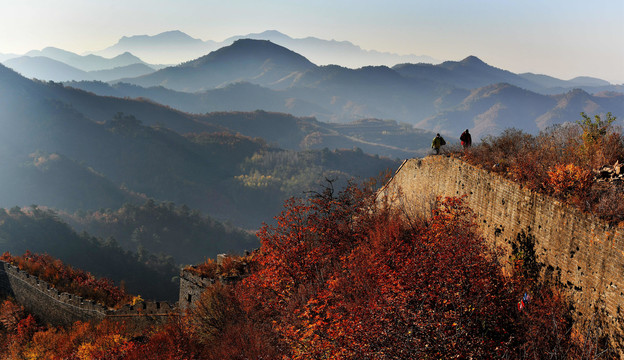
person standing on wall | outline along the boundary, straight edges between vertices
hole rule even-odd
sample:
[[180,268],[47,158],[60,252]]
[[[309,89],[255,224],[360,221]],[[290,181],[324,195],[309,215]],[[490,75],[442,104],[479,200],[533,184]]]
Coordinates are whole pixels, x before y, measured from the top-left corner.
[[468,129],[467,129],[461,134],[460,138],[461,144],[462,145],[464,149],[470,147],[472,143],[471,134],[470,134]]
[[446,144],[446,142],[443,137],[441,137],[439,132],[433,140],[431,146],[434,149],[435,153],[435,154],[439,154],[441,146],[442,146]]

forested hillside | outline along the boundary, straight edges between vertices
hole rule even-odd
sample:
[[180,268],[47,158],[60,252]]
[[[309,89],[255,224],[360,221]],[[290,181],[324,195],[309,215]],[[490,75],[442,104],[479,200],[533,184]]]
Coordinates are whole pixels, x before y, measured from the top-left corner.
[[[37,204],[73,212],[78,210],[117,209],[127,202],[139,204],[150,198],[160,201],[169,201],[202,211],[221,221],[227,220],[237,225],[255,229],[264,221],[269,221],[287,197],[311,190],[324,178],[339,174],[343,180],[356,176],[367,178],[398,165],[396,160],[371,156],[359,150],[331,150],[318,153],[314,161],[299,162],[297,170],[262,169],[266,173],[271,172],[277,186],[259,187],[246,180],[258,173],[242,166],[251,159],[282,150],[266,142],[280,141],[301,150],[292,142],[316,144],[337,133],[310,119],[299,119],[289,115],[260,112],[246,114],[197,117],[146,101],[100,97],[56,84],[35,82],[24,78],[6,68],[0,68],[0,105],[7,110],[0,115],[4,131],[0,134],[1,180],[0,206],[10,207]],[[339,164],[324,160],[332,153],[343,154],[354,153],[351,160],[357,172],[341,170]],[[263,128],[273,129],[273,136],[266,141],[259,138]],[[252,137],[236,134],[245,132],[247,126]]]
[[[112,279],[118,284],[123,280],[129,291],[156,300],[175,299],[180,265],[200,262],[219,253],[239,253],[257,248],[258,244],[252,233],[264,222],[271,222],[287,197],[319,190],[319,184],[329,178],[343,185],[350,179],[373,177],[398,166],[397,160],[368,154],[352,146],[359,143],[354,133],[348,150],[325,149],[300,151],[307,146],[327,144],[324,138],[348,138],[313,119],[303,119],[284,114],[257,112],[199,116],[184,113],[147,101],[102,97],[56,84],[28,80],[0,65],[0,126],[0,206],[14,209],[7,213],[3,222],[2,249],[18,256],[27,251],[50,254],[72,265]],[[410,135],[401,134],[397,123],[371,122],[376,126],[391,130],[407,144]],[[78,231],[88,231],[81,236],[60,220],[58,213]],[[279,142],[292,146],[292,151],[277,146]],[[18,209],[32,206],[34,210],[27,214]],[[369,148],[380,147],[380,143],[372,142]],[[375,134],[365,134],[364,139],[371,139]],[[269,134],[267,141],[259,137]],[[357,125],[349,131],[358,131]]]
[[112,280],[118,285],[124,284],[128,292],[142,296],[147,299],[176,300],[178,292],[178,268],[168,256],[157,257],[144,251],[137,255],[122,249],[112,237],[106,239],[94,237],[84,232],[79,234],[61,220],[55,212],[34,206],[26,209],[12,208],[8,210],[0,209],[0,247],[2,251],[18,256],[30,251],[34,253],[48,254],[72,266]]
[[[88,323],[77,322],[72,327],[56,328],[39,324],[16,304],[6,301],[0,308],[4,326],[0,330],[0,346],[15,357],[38,356],[139,359],[150,358],[175,359],[278,359],[339,358],[343,359],[496,358],[542,358],[545,353],[556,359],[613,358],[618,354],[605,341],[599,325],[585,329],[568,317],[570,305],[559,287],[537,279],[530,245],[518,241],[518,249],[510,260],[508,272],[503,272],[497,256],[477,233],[471,211],[457,198],[438,199],[430,218],[406,218],[383,207],[372,207],[372,188],[351,187],[337,194],[329,185],[313,198],[288,201],[276,226],[266,226],[258,233],[262,243],[260,250],[240,260],[247,264],[247,276],[229,285],[217,282],[203,293],[193,309],[181,317],[173,316],[166,325],[144,328],[108,320]],[[214,262],[204,267],[214,276]]]
[[151,199],[141,205],[126,204],[117,210],[101,210],[90,212],[81,212],[73,215],[61,214],[77,231],[84,231],[102,238],[114,238],[121,248],[134,252],[144,261],[151,253],[178,265],[195,264],[204,261],[208,258],[215,258],[219,253],[241,254],[246,250],[250,251],[256,249],[260,244],[253,233],[242,231],[231,225],[224,224],[206,216],[184,205],[176,207],[173,203],[156,203]]

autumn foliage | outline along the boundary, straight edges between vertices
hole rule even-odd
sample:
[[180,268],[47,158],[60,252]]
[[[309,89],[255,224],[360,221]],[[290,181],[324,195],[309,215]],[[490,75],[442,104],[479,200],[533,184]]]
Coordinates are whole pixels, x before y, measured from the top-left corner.
[[[276,226],[265,226],[259,233],[262,244],[259,256],[259,269],[231,289],[217,288],[209,290],[212,294],[201,299],[196,312],[190,316],[196,320],[221,319],[218,325],[211,325],[209,344],[220,344],[221,358],[277,358],[298,359],[364,359],[511,358],[541,358],[546,354],[555,358],[592,358],[597,352],[582,353],[588,339],[575,339],[567,301],[556,287],[538,283],[520,271],[527,259],[521,257],[513,264],[519,271],[504,275],[497,254],[487,247],[476,231],[471,213],[458,198],[440,199],[430,219],[414,219],[407,223],[389,209],[373,209],[369,192],[353,187],[336,195],[330,186],[324,192],[308,200],[294,199],[289,201]],[[518,311],[518,302],[526,291],[534,297],[522,311]],[[249,341],[250,347],[226,345],[244,343],[243,338]]]
[[19,321],[17,325],[17,332],[8,331],[3,334],[4,346],[3,359],[117,359],[126,359],[138,349],[141,344],[133,331],[123,323],[106,321],[89,323],[80,321],[67,328],[46,327],[38,324],[32,316],[28,315]]
[[604,166],[624,162],[624,136],[621,130],[613,125],[615,118],[609,113],[602,117],[595,115],[593,119],[581,112],[582,119],[575,123],[555,126],[543,131],[536,136],[514,129],[505,130],[501,135],[485,137],[479,145],[455,151],[455,155],[474,165],[496,172],[533,190],[552,195],[585,211],[593,213],[612,223],[624,222],[624,187],[620,184],[593,181],[595,173]]
[[224,256],[222,260],[219,263],[213,259],[207,259],[202,263],[196,265],[186,266],[184,270],[199,276],[216,279],[219,278],[239,278],[244,276],[256,267],[255,252],[244,256],[240,256],[231,254]]
[[[22,317],[17,323],[24,321],[22,335],[5,335],[6,350],[17,358],[46,353],[48,358],[139,359],[502,359],[593,359],[612,355],[591,338],[579,336],[570,317],[568,302],[556,286],[540,282],[533,278],[530,243],[526,241],[511,263],[512,272],[504,272],[498,253],[487,246],[477,232],[471,212],[459,197],[439,199],[430,217],[408,220],[384,206],[375,206],[372,190],[366,187],[351,186],[337,194],[331,185],[308,199],[290,199],[274,225],[266,225],[257,233],[262,245],[254,257],[254,270],[240,281],[230,285],[217,282],[206,290],[185,317],[174,317],[166,325],[139,333],[127,326],[114,326],[106,321],[99,324],[77,323],[69,329],[40,328]],[[8,305],[0,318],[11,324],[20,310]],[[526,292],[531,296],[519,311],[518,303]]]
[[546,187],[550,189],[554,195],[562,197],[568,198],[577,194],[584,194],[591,186],[593,177],[591,171],[582,168],[573,164],[556,164],[552,169],[547,171],[548,178],[547,179]]
[[122,289],[114,285],[113,281],[103,278],[98,278],[87,272],[73,268],[54,258],[46,254],[35,254],[28,251],[23,256],[13,256],[6,251],[0,258],[0,259],[13,265],[24,271],[45,281],[61,292],[66,292],[89,299],[110,307],[118,307],[131,301],[131,296]]

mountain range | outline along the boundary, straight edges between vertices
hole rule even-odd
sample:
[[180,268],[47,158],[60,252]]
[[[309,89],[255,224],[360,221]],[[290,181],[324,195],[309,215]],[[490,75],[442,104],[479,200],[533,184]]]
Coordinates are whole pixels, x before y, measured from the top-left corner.
[[[348,42],[329,41],[314,38],[294,39],[277,31],[272,30],[259,33],[235,36],[221,42],[200,40],[178,31],[171,31],[151,36],[146,35],[122,37],[117,44],[97,53],[106,57],[94,55],[79,55],[63,50],[49,47],[42,50],[33,50],[24,55],[29,58],[14,59],[19,56],[0,56],[0,61],[28,77],[56,81],[81,81],[85,80],[114,81],[121,78],[134,78],[164,67],[163,65],[153,65],[169,62],[178,63],[182,60],[193,62],[200,58],[205,58],[208,53],[228,46],[240,39],[256,39],[269,40],[275,44],[281,45],[304,57],[316,65],[331,64],[350,64],[351,68],[379,65],[388,65],[405,77],[428,80],[466,89],[472,89],[500,82],[505,82],[532,91],[548,95],[559,94],[578,88],[593,94],[605,91],[623,91],[621,86],[612,85],[603,80],[585,77],[579,77],[569,80],[561,80],[546,75],[526,73],[516,74],[492,67],[480,69],[478,58],[470,56],[462,61],[449,61],[436,65],[438,61],[425,57],[403,56],[364,50]],[[62,67],[59,63],[43,61],[32,57],[43,57],[61,62],[73,68]],[[148,64],[131,53],[152,57],[152,64]],[[175,60],[168,60],[166,56],[171,54],[179,57]],[[177,86],[170,86],[179,90],[185,87]],[[195,88],[209,89],[209,85]],[[340,60],[351,57],[353,61]],[[108,70],[104,72],[95,72],[99,70]],[[379,57],[386,57],[383,62]],[[493,69],[499,70],[495,75]]]
[[176,30],[151,36],[147,35],[139,35],[123,37],[115,44],[105,49],[93,52],[93,54],[108,57],[116,56],[125,52],[130,52],[150,62],[176,64],[197,58],[217,49],[230,45],[237,40],[244,39],[268,40],[276,44],[281,45],[299,53],[319,65],[338,64],[354,68],[370,65],[392,65],[405,62],[420,62],[435,63],[439,61],[428,56],[402,55],[371,50],[365,50],[350,42],[344,41],[327,40],[311,37],[296,39],[275,30],[270,30],[259,33],[233,36],[220,42],[212,40],[203,41]]
[[267,85],[283,83],[291,74],[303,72],[317,67],[304,57],[285,48],[274,44],[269,41],[242,39],[229,46],[221,48],[195,60],[183,63],[177,66],[165,68],[150,74],[131,79],[121,79],[120,82],[129,82],[142,86],[149,86],[166,84],[169,89],[187,92],[201,91],[219,87],[236,82],[253,80],[256,84]]
[[146,35],[124,36],[115,44],[102,50],[93,52],[92,54],[107,57],[113,57],[128,52],[132,53],[149,62],[165,64],[177,64],[200,57],[220,47],[218,43],[210,40],[204,41],[192,37],[178,30],[164,32],[153,36]]
[[119,207],[125,202],[138,203],[150,198],[182,204],[241,226],[255,228],[278,212],[284,199],[311,189],[326,177],[345,180],[351,177],[368,178],[397,166],[397,160],[366,153],[391,153],[409,157],[423,153],[432,133],[405,127],[393,121],[370,120],[344,124],[325,124],[314,119],[264,111],[219,113],[192,115],[147,100],[100,96],[56,83],[28,80],[4,66],[0,66],[0,160],[0,207],[24,206],[35,204],[71,211]]
[[[122,64],[134,61],[141,62],[113,69],[83,72],[73,76],[82,81],[65,82],[70,86],[83,89],[100,95],[148,99],[185,112],[200,114],[214,112],[260,110],[292,114],[298,117],[313,117],[324,123],[350,123],[363,119],[390,119],[454,137],[465,128],[472,129],[476,139],[491,134],[496,134],[509,125],[533,133],[551,125],[577,119],[581,111],[601,114],[609,111],[621,119],[624,112],[623,85],[612,85],[600,79],[581,77],[566,81],[539,74],[516,74],[487,64],[472,55],[460,61],[447,61],[439,64],[405,63],[392,66],[367,66],[355,69],[334,65],[319,66],[300,54],[270,41],[232,38],[233,43],[190,61],[152,71],[139,59],[126,52],[109,60],[108,64]],[[149,49],[158,44],[162,46],[206,43],[175,30],[155,36],[125,37],[116,45]],[[88,58],[103,63],[105,58],[94,55],[81,56],[51,48],[30,55],[45,54],[77,65]],[[11,61],[49,62],[48,68],[55,68],[57,73],[71,73],[59,60],[39,56],[6,60]],[[291,38],[278,32],[271,31],[254,35],[286,40]],[[108,84],[89,80],[96,74],[110,80]],[[131,74],[116,81],[110,79],[121,75],[123,70]],[[141,70],[147,73],[136,76]]]
[[71,79],[75,81],[111,81],[126,77],[135,77],[155,72],[154,68],[141,62],[109,68],[87,71],[82,70],[67,64],[67,63],[44,56],[22,56],[6,60],[3,63],[26,77],[36,79],[60,82],[67,81]]
[[[106,70],[140,63],[155,69],[164,67],[156,64],[177,64],[198,58],[222,47],[230,45],[237,40],[246,38],[271,41],[298,52],[316,64],[341,64],[351,67],[359,67],[369,65],[391,65],[407,62],[421,62],[434,63],[439,61],[428,56],[402,55],[363,49],[347,41],[324,40],[312,37],[296,39],[274,30],[251,34],[234,36],[219,42],[210,40],[202,41],[177,30],[164,32],[153,36],[146,35],[124,36],[115,44],[105,49],[86,55],[80,55],[60,49],[49,47],[39,50],[32,50],[22,56],[31,57],[45,57],[62,62],[76,69],[88,72],[99,70]],[[46,71],[44,66],[36,66],[27,60],[14,60],[6,65],[28,77],[54,81],[87,80],[111,81],[113,76],[103,77],[93,74],[71,73],[67,72],[58,74],[53,71]],[[15,54],[0,54],[0,62],[21,57]],[[118,78],[143,75],[144,73],[122,75]],[[152,63],[147,65],[142,58]]]
[[[318,66],[291,50],[266,40],[240,39],[232,44],[192,61],[134,78],[127,78],[109,84],[89,82],[74,82],[66,84],[102,95],[114,96],[143,97],[190,113],[205,113],[225,111],[252,111],[256,109],[288,113],[302,117],[313,117],[326,123],[347,123],[366,118],[388,119],[455,137],[468,127],[476,138],[498,133],[509,126],[533,133],[557,123],[577,121],[580,112],[599,113],[610,112],[621,119],[624,114],[624,88],[594,78],[577,78],[566,82],[551,77],[525,74],[516,74],[487,64],[472,55],[460,61],[448,61],[437,65],[423,64],[401,64],[393,67],[373,66],[351,69],[335,65]],[[563,93],[552,94],[554,89],[565,89]]]
[[36,57],[45,57],[62,62],[68,65],[84,71],[90,71],[105,70],[136,64],[150,65],[128,52],[123,53],[110,58],[107,58],[91,54],[89,55],[80,55],[60,49],[52,47],[47,47],[42,50],[32,50],[25,54],[25,56]]

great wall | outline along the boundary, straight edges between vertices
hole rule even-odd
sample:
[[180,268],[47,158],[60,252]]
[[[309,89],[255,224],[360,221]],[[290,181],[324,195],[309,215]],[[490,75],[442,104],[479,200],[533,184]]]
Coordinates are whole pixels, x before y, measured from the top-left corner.
[[[605,222],[549,197],[529,190],[498,175],[468,164],[456,158],[444,156],[430,156],[425,158],[405,160],[394,176],[378,193],[378,200],[387,202],[407,216],[422,216],[428,214],[437,196],[465,196],[467,205],[474,211],[477,223],[488,243],[503,249],[506,255],[511,255],[512,244],[519,234],[526,234],[534,238],[537,260],[544,265],[544,276],[550,276],[562,283],[574,303],[574,315],[580,323],[592,324],[599,316],[611,339],[620,349],[624,348],[624,278],[624,229],[611,227]],[[13,297],[32,313],[53,324],[67,324],[77,320],[83,320],[111,318],[145,322],[161,321],[167,317],[185,310],[196,300],[204,289],[215,281],[186,271],[181,272],[179,300],[175,305],[162,302],[143,302],[135,306],[128,305],[118,310],[108,309],[100,305],[66,293],[60,293],[48,284],[2,261],[0,265],[0,293]]]
[[[125,305],[119,309],[112,309],[86,299],[64,292],[60,292],[49,284],[4,261],[0,261],[0,295],[10,296],[23,306],[28,311],[48,323],[55,325],[69,325],[77,321],[101,320],[106,318],[121,321],[131,321],[139,325],[165,322],[171,316],[176,316],[185,311],[200,296],[204,289],[214,283],[216,279],[201,276],[186,270],[181,271],[179,301],[174,304],[156,301],[141,301],[134,305]],[[217,256],[217,264],[224,260],[224,255]],[[235,280],[227,278],[217,280],[227,283]]]
[[177,305],[164,302],[141,302],[134,306],[126,305],[119,309],[111,309],[99,304],[65,292],[60,292],[47,283],[31,275],[4,261],[0,261],[0,294],[11,296],[27,310],[46,322],[56,325],[67,325],[77,321],[101,320],[105,318],[120,320],[125,320],[129,319],[135,322],[146,323],[159,322],[176,313]]
[[501,248],[507,258],[512,254],[512,244],[522,233],[534,239],[536,260],[543,265],[543,276],[548,276],[558,281],[564,286],[574,305],[574,316],[579,323],[592,326],[600,320],[611,339],[621,351],[624,347],[624,229],[611,226],[602,220],[552,198],[529,190],[496,174],[473,166],[453,157],[441,156],[431,156],[421,159],[411,159],[404,162],[393,177],[378,193],[378,199],[398,209],[407,217],[428,215],[436,197],[454,197],[465,196],[466,205],[476,214],[476,222],[489,245]]

